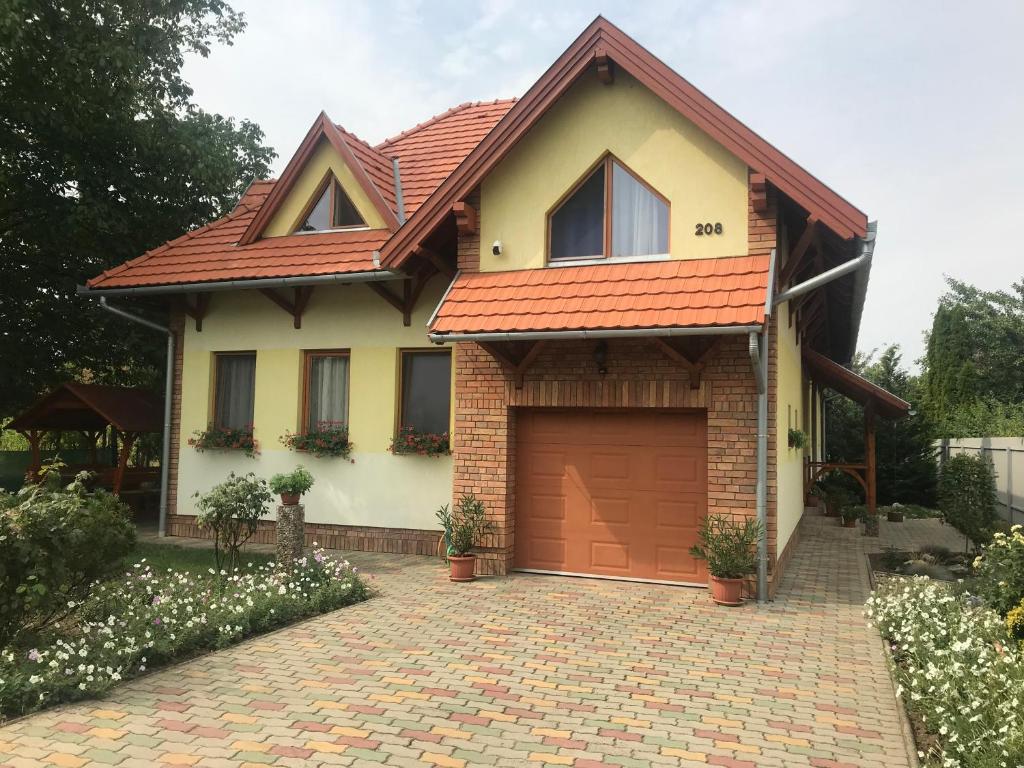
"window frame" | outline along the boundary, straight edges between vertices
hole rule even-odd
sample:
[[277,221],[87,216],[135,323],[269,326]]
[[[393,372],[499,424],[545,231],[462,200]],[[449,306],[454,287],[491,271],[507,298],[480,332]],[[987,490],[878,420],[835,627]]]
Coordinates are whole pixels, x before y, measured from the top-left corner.
[[345,357],[348,361],[346,372],[347,380],[345,390],[346,401],[345,406],[345,429],[349,429],[349,413],[351,398],[351,357],[349,349],[308,349],[303,351],[302,393],[298,428],[302,434],[310,430],[309,417],[309,407],[310,403],[309,392],[311,377],[311,368],[314,357]]
[[[337,226],[334,220],[335,212],[335,190],[342,185],[333,170],[329,168],[315,189],[314,193],[303,209],[292,228],[292,235],[308,235],[344,231],[359,231],[371,229],[355,202],[348,196],[349,200],[359,216],[363,219],[363,223],[358,225],[349,225]],[[328,206],[330,225],[327,229],[302,231],[301,227],[307,220],[322,196],[329,187]]]
[[394,433],[395,436],[399,435],[404,425],[404,407],[405,403],[404,390],[406,381],[405,364],[405,355],[410,354],[420,354],[445,355],[449,358],[449,365],[448,418],[445,431],[450,435],[452,428],[453,399],[451,390],[455,375],[451,371],[451,364],[454,359],[453,350],[447,347],[403,347],[398,349],[397,402]]
[[256,350],[234,350],[230,351],[214,351],[211,382],[212,418],[208,421],[217,429],[227,429],[231,428],[222,424],[220,417],[219,399],[218,395],[220,370],[219,362],[220,358],[231,357],[252,356],[254,365],[253,376],[253,420],[250,424],[253,432],[255,428],[254,420],[255,416],[256,365],[258,361]]
[[[640,256],[627,256],[615,257],[610,254],[612,240],[613,164],[617,164],[667,207],[667,242],[671,252],[671,202],[646,181],[629,166],[611,152],[606,152],[596,162],[589,166],[571,187],[546,211],[546,263],[550,266],[562,266],[577,263],[612,261],[651,261],[666,257],[669,254],[651,254]],[[552,221],[555,214],[591,177],[603,165],[605,178],[604,189],[604,218],[602,255],[552,257]]]

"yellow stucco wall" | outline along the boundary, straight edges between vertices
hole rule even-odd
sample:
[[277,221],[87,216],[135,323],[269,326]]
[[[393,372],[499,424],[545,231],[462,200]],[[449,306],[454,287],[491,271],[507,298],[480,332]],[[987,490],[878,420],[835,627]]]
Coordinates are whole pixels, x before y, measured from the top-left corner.
[[[604,154],[609,151],[670,201],[670,252],[675,259],[747,255],[748,205],[747,167],[629,75],[619,71],[612,86],[602,85],[593,74],[584,75],[547,113],[484,180],[481,190],[481,271],[494,271],[543,267],[546,262],[547,215],[556,202],[579,181],[585,172]],[[695,236],[696,222],[722,222],[723,235]],[[491,247],[495,240],[503,241],[503,255],[493,257]]]
[[[405,348],[438,348],[426,341],[425,324],[447,286],[439,276],[425,288],[408,328],[403,326],[400,313],[364,285],[317,287],[297,331],[289,315],[257,291],[213,293],[201,333],[195,331],[194,323],[186,323],[183,360],[178,513],[194,514],[193,492],[205,492],[229,473],[255,472],[263,477],[293,469],[300,463],[313,472],[317,483],[305,499],[307,520],[312,522],[424,529],[436,529],[435,510],[451,499],[452,467],[451,457],[394,456],[387,451],[397,421],[399,350]],[[279,443],[280,436],[299,427],[302,383],[302,351],[309,349],[350,349],[349,421],[354,463],[292,452]],[[211,364],[215,351],[256,351],[254,434],[261,448],[255,460],[233,452],[197,452],[186,443],[192,432],[205,428],[211,419]]]
[[810,449],[790,448],[788,442],[788,428],[804,429],[804,391],[806,384],[803,376],[800,349],[797,341],[795,321],[791,327],[788,321],[789,303],[777,307],[775,321],[778,325],[776,374],[777,378],[777,406],[776,413],[777,499],[778,521],[777,556],[781,554],[797,526],[804,509],[803,477],[805,456]]
[[310,204],[328,169],[332,171],[369,228],[374,229],[386,228],[386,224],[342,158],[326,139],[321,141],[263,233],[264,238],[292,234],[301,223],[300,219]]

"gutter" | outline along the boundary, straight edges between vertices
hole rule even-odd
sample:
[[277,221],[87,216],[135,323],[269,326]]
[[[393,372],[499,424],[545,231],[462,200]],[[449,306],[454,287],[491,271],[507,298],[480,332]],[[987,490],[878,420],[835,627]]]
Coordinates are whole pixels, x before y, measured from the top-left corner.
[[165,334],[167,338],[164,411],[164,419],[161,454],[161,476],[158,536],[163,538],[166,534],[166,525],[169,485],[169,468],[171,417],[171,406],[173,398],[173,369],[175,353],[175,340],[173,332],[169,328],[108,304],[105,296],[100,296],[99,305],[105,310],[113,314]]
[[757,601],[762,604],[768,600],[767,486],[768,468],[767,464],[768,450],[769,345],[772,310],[777,303],[775,292],[777,261],[777,250],[773,249],[770,257],[765,306],[765,323],[760,333],[751,331],[748,336],[748,350],[758,394],[757,405],[756,493],[755,498],[756,517],[763,528],[758,544],[757,583]]
[[92,289],[85,286],[77,286],[76,294],[86,296],[128,296],[206,292],[232,290],[263,289],[383,281],[407,279],[405,274],[391,270],[375,270],[347,273],[335,273],[313,276],[217,281],[201,283],[131,287],[110,289]]
[[758,325],[736,326],[672,327],[637,329],[618,329],[584,330],[510,332],[478,333],[429,333],[428,337],[435,345],[451,342],[481,342],[526,341],[611,338],[692,336],[697,335],[737,335],[760,331],[762,327]]

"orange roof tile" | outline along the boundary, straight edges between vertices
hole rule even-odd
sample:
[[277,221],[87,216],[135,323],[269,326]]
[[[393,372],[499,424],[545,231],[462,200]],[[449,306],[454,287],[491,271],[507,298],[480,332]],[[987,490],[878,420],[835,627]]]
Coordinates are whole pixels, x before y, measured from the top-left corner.
[[376,150],[389,157],[398,157],[406,212],[410,217],[428,196],[440,185],[515,103],[515,98],[488,102],[473,102],[461,104],[377,145]]
[[228,215],[152,250],[142,256],[105,272],[88,282],[89,288],[104,289],[222,281],[369,271],[374,270],[372,255],[391,234],[386,230],[364,230],[295,235],[265,239],[244,247],[235,245],[273,186],[272,180],[253,183],[235,209]]
[[728,325],[758,325],[764,322],[768,271],[768,256],[570,266],[531,270],[460,274],[441,306],[430,329],[431,333],[453,334],[723,326]]
[[[325,232],[259,239],[241,246],[239,242],[274,188],[275,181],[256,181],[231,213],[87,281],[90,289],[106,289],[183,284],[245,279],[306,276],[374,270],[373,255],[392,236],[388,230]],[[392,157],[399,157],[406,214],[411,216],[427,196],[441,183],[514,103],[514,99],[459,105],[374,147],[343,128],[335,126],[370,181],[393,212],[397,210]]]

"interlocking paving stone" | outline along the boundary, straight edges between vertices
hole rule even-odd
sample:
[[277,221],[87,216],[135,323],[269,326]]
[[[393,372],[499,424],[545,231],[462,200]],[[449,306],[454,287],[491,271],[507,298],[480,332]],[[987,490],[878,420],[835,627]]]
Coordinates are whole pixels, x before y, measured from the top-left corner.
[[349,552],[380,594],[375,599],[121,685],[102,700],[61,707],[0,727],[0,766],[192,765],[197,766],[382,766],[567,765],[576,768],[670,766],[778,766],[909,767],[896,701],[878,637],[860,615],[869,588],[865,552],[892,546],[910,550],[930,542],[959,547],[959,535],[935,521],[882,522],[882,537],[872,540],[809,512],[775,603],[728,609],[712,606],[705,591],[678,587],[526,575],[456,585],[448,582],[439,560]]

